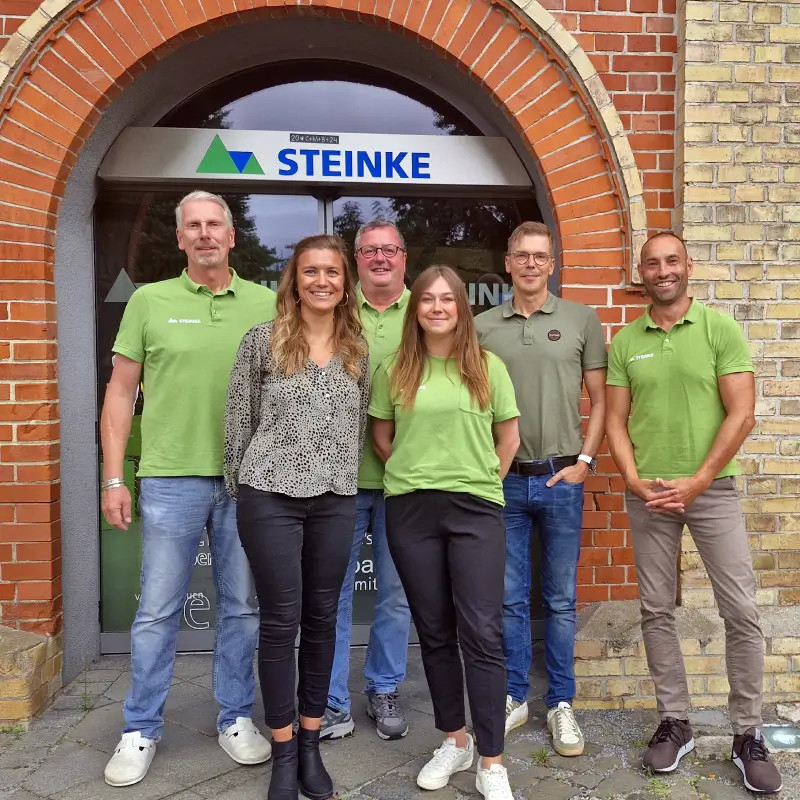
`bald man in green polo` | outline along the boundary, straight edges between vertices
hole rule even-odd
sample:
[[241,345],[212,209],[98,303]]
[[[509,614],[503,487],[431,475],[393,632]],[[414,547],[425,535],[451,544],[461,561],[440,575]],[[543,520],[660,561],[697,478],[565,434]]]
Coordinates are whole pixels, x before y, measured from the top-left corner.
[[661,720],[643,759],[643,767],[659,772],[671,772],[695,745],[688,714],[691,701],[674,618],[678,558],[683,527],[688,526],[710,578],[726,632],[726,661],[730,687],[729,706],[734,735],[731,757],[751,792],[775,792],[781,788],[781,777],[762,740],[763,638],[759,623],[750,548],[734,477],[739,472],[734,457],[754,425],[755,385],[749,349],[739,326],[733,318],[704,306],[688,295],[688,282],[694,268],[683,240],[669,231],[653,235],[641,250],[640,275],[652,302],[642,317],[622,329],[612,340],[609,355],[606,401],[606,432],[611,452],[627,485],[627,501],[641,601],[643,639]]

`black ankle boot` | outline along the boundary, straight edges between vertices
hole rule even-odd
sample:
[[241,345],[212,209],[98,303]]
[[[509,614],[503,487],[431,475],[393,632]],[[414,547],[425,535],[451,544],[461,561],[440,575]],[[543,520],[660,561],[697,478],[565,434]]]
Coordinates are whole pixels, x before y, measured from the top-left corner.
[[298,789],[298,740],[294,735],[289,741],[279,742],[272,740],[272,768],[267,800],[299,800]]
[[311,800],[328,800],[333,797],[333,786],[332,781],[323,764],[319,750],[319,730],[310,731],[300,727],[297,734],[298,748],[298,781],[300,789],[305,796]]

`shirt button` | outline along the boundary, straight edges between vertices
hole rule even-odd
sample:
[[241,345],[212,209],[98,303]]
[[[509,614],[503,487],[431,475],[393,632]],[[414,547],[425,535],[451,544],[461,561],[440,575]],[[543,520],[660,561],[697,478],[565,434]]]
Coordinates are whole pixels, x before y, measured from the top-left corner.
[[668,343],[670,340],[669,338],[666,338],[665,341],[666,342]]

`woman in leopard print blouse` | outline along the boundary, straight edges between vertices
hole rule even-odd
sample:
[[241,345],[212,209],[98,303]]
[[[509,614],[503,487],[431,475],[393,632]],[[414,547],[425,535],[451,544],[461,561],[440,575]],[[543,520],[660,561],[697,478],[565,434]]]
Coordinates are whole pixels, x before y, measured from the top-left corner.
[[[243,339],[231,375],[226,412],[226,484],[231,495],[238,500],[237,519],[240,538],[251,565],[260,607],[259,673],[267,724],[272,730],[274,756],[268,800],[298,800],[298,786],[310,800],[326,800],[333,795],[333,785],[319,755],[319,728],[326,704],[334,651],[337,606],[352,543],[356,508],[357,476],[363,445],[369,394],[368,351],[357,316],[354,280],[348,265],[345,244],[338,236],[316,235],[299,241],[280,281],[275,321],[255,326]],[[298,702],[301,726],[293,735],[295,675],[294,641],[300,627]]]

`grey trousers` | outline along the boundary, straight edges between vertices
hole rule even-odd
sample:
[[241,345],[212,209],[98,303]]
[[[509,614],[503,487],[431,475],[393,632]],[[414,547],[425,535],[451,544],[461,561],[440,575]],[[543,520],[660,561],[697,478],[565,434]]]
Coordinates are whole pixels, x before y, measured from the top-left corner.
[[763,639],[756,602],[751,555],[739,498],[732,478],[716,479],[682,514],[650,512],[640,498],[628,492],[626,498],[633,542],[641,603],[643,639],[660,715],[686,719],[690,704],[686,675],[674,616],[677,578],[677,560],[684,524],[688,526],[709,576],[726,633],[726,663],[730,687],[729,706],[733,729],[736,734],[761,725],[763,677]]

